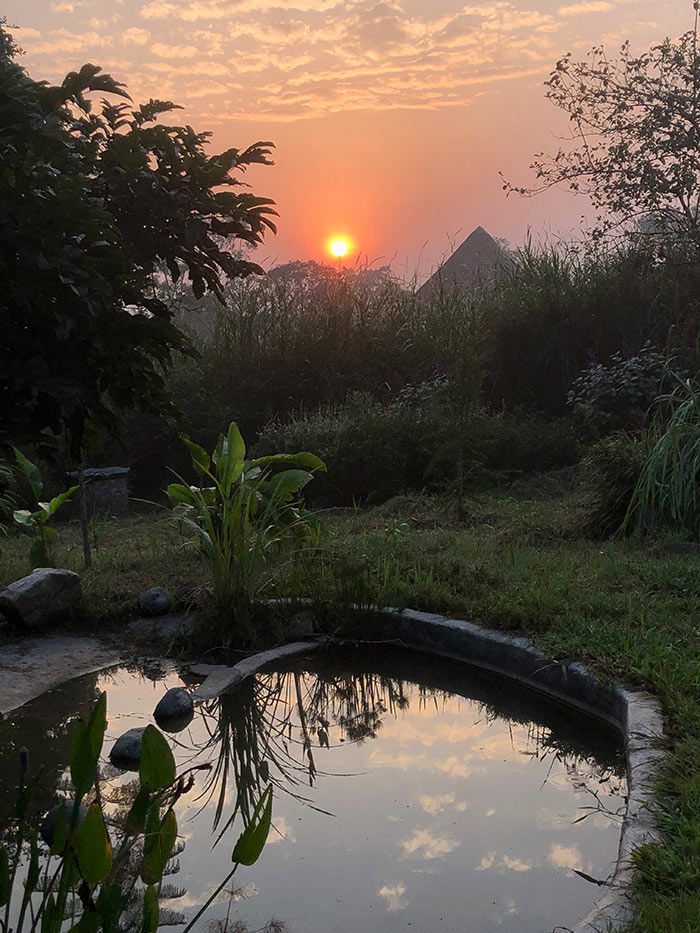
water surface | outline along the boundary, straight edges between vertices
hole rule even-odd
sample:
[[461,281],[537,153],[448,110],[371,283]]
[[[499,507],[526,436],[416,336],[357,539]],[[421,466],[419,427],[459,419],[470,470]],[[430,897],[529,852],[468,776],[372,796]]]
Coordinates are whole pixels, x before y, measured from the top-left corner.
[[[621,741],[612,729],[510,682],[460,665],[407,652],[366,651],[305,660],[250,680],[236,692],[200,706],[190,727],[170,739],[180,768],[211,761],[212,771],[198,773],[196,787],[176,805],[184,849],[178,857],[180,870],[169,879],[179,889],[166,906],[189,917],[230,870],[231,849],[264,786],[274,783],[273,830],[258,864],[238,871],[228,894],[215,903],[197,929],[219,929],[228,915],[230,931],[238,919],[255,931],[274,918],[290,933],[355,933],[359,930],[534,933],[573,926],[589,910],[602,890],[589,879],[605,880],[614,868],[625,796]],[[30,703],[0,727],[0,827],[8,823],[15,750],[27,745],[33,762],[46,761],[49,771],[38,802],[47,809],[65,786],[73,718],[87,714],[98,691],[107,690],[109,723],[104,753],[125,729],[152,722],[152,710],[166,689],[184,682],[171,662],[154,662],[150,669],[132,671],[122,667],[76,679]],[[116,775],[105,760],[105,798],[115,812],[128,796],[134,775]]]

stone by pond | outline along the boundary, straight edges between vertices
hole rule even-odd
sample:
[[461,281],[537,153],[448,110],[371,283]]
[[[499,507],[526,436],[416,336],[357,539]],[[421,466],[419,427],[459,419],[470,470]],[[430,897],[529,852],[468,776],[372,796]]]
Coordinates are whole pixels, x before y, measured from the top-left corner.
[[[234,692],[198,704],[191,724],[169,740],[181,769],[209,761],[212,770],[197,773],[195,789],[175,805],[184,845],[172,883],[186,891],[167,905],[190,917],[230,867],[231,851],[244,820],[268,782],[274,786],[273,829],[259,862],[237,872],[230,922],[241,919],[254,931],[275,917],[289,933],[337,933],[419,931],[499,933],[547,933],[555,927],[573,927],[599,897],[602,889],[585,877],[604,881],[614,867],[626,789],[621,744],[615,731],[556,702],[468,666],[406,652],[364,650],[360,653],[298,659],[244,682]],[[71,721],[76,712],[86,715],[98,690],[108,691],[107,755],[125,731],[145,729],[165,691],[186,686],[173,666],[151,678],[121,668],[74,680],[28,705],[0,725],[0,782],[10,780],[10,763],[18,748],[27,745],[34,766],[45,756],[48,780],[40,795],[45,811],[55,806],[69,757]],[[123,774],[105,784],[105,799],[123,802],[134,774]],[[6,821],[10,787],[0,783],[0,827]],[[230,903],[216,903],[206,919],[223,921]]]

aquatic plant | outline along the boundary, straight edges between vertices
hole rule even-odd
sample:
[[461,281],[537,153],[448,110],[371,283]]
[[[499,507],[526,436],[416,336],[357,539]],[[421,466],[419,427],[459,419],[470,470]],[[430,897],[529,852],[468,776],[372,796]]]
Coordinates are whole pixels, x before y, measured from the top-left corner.
[[316,472],[327,469],[320,458],[308,452],[274,454],[251,460],[245,460],[246,447],[237,425],[232,421],[225,436],[221,434],[212,456],[188,438],[183,439],[190,453],[194,469],[201,482],[211,485],[193,486],[181,481],[167,486],[167,494],[173,506],[172,517],[180,525],[193,533],[195,543],[211,568],[213,585],[214,617],[219,634],[245,642],[252,639],[250,616],[253,601],[261,596],[279,570],[271,562],[271,556],[286,553],[292,561],[300,547],[312,540],[318,526],[313,516],[302,506],[301,493]]
[[[0,847],[0,933],[61,933],[67,920],[73,933],[117,933],[132,910],[138,881],[144,886],[139,899],[141,916],[136,919],[140,933],[153,933],[170,918],[159,907],[162,880],[176,844],[178,829],[174,806],[194,785],[193,771],[209,765],[198,765],[177,776],[174,758],[164,735],[150,724],[142,734],[138,788],[130,808],[113,842],[107,825],[97,769],[106,727],[106,693],[102,693],[87,723],[80,719],[74,729],[70,762],[72,795],[51,812],[40,828],[49,856],[40,848],[39,834],[28,818],[30,803],[39,778],[28,778],[29,763],[26,749],[21,750],[13,843]],[[186,933],[230,881],[239,865],[252,865],[260,857],[271,824],[272,786],[263,792],[232,853],[233,868],[185,928]],[[27,867],[21,883],[19,870],[24,861]]]

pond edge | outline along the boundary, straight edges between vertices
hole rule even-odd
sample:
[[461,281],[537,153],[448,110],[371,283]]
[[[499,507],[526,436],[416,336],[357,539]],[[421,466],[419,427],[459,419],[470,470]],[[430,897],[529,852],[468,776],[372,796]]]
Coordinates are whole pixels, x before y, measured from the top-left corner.
[[[515,680],[606,721],[622,733],[626,756],[628,792],[626,812],[622,823],[617,861],[605,893],[596,902],[590,913],[574,927],[571,933],[601,933],[605,930],[619,929],[631,920],[633,913],[629,891],[636,874],[633,851],[643,844],[662,842],[654,817],[656,808],[654,789],[665,754],[663,720],[660,704],[652,695],[603,683],[592,670],[581,662],[550,659],[528,639],[485,628],[469,622],[434,613],[389,608],[372,611],[371,641],[392,643],[470,664]],[[205,680],[193,693],[193,700],[211,699],[235,687],[271,663],[310,653],[330,641],[323,638],[292,643],[253,655],[230,667],[219,665],[195,665],[190,669],[205,676]]]

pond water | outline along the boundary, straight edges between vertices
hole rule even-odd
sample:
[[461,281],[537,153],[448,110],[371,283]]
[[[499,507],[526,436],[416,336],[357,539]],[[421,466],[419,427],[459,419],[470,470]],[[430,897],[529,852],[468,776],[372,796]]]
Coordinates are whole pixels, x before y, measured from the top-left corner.
[[[183,849],[176,859],[180,870],[169,877],[175,896],[162,904],[189,919],[228,873],[232,847],[263,788],[274,784],[273,828],[259,862],[238,870],[229,892],[214,903],[196,929],[258,931],[274,920],[274,929],[298,933],[337,933],[415,931],[534,933],[570,928],[589,911],[602,890],[592,879],[606,880],[614,868],[624,807],[624,765],[620,738],[613,729],[512,683],[462,665],[398,650],[363,652],[309,658],[250,680],[235,692],[198,707],[190,727],[168,738],[181,768],[208,761],[212,770],[197,773],[195,788],[176,805]],[[152,710],[166,689],[184,683],[172,662],[154,662],[139,670],[118,668],[76,679],[28,704],[0,725],[0,831],[9,823],[18,748],[27,746],[33,771],[41,761],[48,766],[37,807],[48,810],[66,786],[72,724],[77,715],[87,716],[98,691],[107,690],[108,726],[105,755],[124,730],[152,722]],[[134,775],[118,773],[104,760],[104,797],[115,810],[128,796]]]

